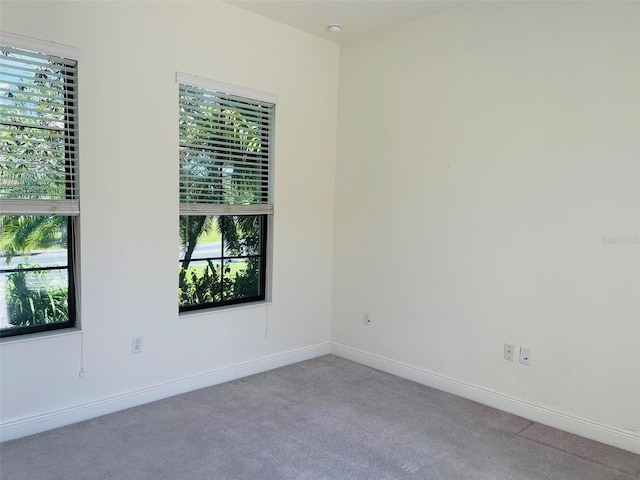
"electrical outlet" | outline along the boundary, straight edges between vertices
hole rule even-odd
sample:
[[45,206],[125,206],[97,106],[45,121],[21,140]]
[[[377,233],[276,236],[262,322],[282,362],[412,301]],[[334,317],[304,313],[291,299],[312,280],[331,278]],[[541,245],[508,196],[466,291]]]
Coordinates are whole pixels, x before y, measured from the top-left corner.
[[364,312],[363,315],[363,324],[366,325],[371,325],[371,317],[369,313],[370,312]]
[[132,353],[141,353],[143,349],[143,337],[133,337],[132,340]]
[[513,358],[514,350],[514,345],[504,343],[504,359],[509,361],[513,361],[514,357]]
[[529,348],[525,347],[521,347],[520,349],[520,353],[519,362],[522,364],[529,365],[530,359],[530,355]]

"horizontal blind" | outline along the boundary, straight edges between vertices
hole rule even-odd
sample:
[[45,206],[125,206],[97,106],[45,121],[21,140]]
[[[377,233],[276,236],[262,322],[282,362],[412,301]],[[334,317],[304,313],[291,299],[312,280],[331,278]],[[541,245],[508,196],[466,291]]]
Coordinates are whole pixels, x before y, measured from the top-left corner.
[[47,49],[29,50],[9,44],[11,37],[4,34],[0,49],[0,214],[11,215],[27,214],[38,215],[54,214],[65,215],[79,215],[77,117],[77,60],[43,52]]
[[180,76],[179,81],[180,214],[185,215],[244,215],[272,213],[271,190],[271,161],[273,148],[274,104],[270,102],[246,97],[186,83],[186,76]]

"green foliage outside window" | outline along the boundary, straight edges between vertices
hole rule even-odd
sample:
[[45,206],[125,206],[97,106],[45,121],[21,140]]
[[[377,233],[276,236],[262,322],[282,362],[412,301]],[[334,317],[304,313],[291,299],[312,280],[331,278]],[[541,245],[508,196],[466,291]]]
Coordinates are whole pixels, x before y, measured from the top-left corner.
[[[50,286],[56,282],[51,282],[52,271],[29,271],[29,269],[7,275],[5,295],[9,321],[11,325],[24,327],[68,321],[68,288],[61,286]],[[29,277],[36,277],[34,282],[29,282]],[[30,283],[40,286],[34,288]],[[35,267],[30,264],[30,268]]]

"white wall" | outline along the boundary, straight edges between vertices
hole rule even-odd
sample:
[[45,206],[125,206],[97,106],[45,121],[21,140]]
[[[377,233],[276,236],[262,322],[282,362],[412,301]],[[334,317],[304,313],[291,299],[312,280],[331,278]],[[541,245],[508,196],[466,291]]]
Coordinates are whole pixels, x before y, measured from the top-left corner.
[[[81,336],[53,334],[39,339],[11,339],[1,344],[1,420],[6,438],[156,397],[329,351],[334,181],[339,49],[336,45],[220,2],[2,2],[1,30],[80,48],[79,80],[81,199],[81,320],[86,374],[80,379]],[[272,305],[178,317],[177,306],[178,148],[176,71],[278,94],[276,124],[273,301]],[[131,337],[144,337],[144,353],[131,354]],[[252,367],[234,371],[232,367],[248,364]],[[263,358],[276,360],[251,364]],[[270,333],[265,339],[267,319]]]
[[[640,451],[640,134],[640,2],[476,2],[377,34],[341,49],[337,164],[332,339],[354,358],[411,372],[412,366],[424,373],[423,377],[479,399],[545,418],[568,419],[575,428],[582,420],[603,434],[612,426],[623,447]],[[531,348],[530,367],[502,359],[504,342]],[[372,326],[362,325],[363,311],[371,312]],[[606,244],[613,237],[624,237],[615,244]]]

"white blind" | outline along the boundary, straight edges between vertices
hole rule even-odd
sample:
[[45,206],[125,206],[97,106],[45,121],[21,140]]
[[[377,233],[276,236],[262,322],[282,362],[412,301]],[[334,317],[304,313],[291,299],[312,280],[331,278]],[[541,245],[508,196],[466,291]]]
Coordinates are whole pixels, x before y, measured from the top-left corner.
[[40,215],[44,214],[79,215],[77,117],[77,60],[45,53],[47,44],[42,42],[44,48],[35,50],[39,42],[31,42],[28,50],[16,47],[10,35],[2,34],[0,48],[0,215],[25,214]]
[[202,81],[189,82],[189,76],[179,75],[180,208],[181,215],[235,215],[272,213],[271,186],[274,116],[275,103],[202,87]]

